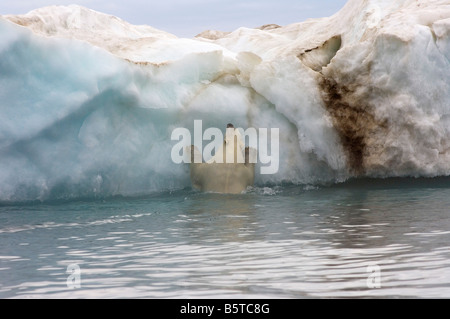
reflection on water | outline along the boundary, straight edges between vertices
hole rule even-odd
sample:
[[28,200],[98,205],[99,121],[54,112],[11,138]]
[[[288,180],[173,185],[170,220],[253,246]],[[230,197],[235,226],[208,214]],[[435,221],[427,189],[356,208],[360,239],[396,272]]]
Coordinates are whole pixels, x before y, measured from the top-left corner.
[[[125,298],[273,298],[349,297],[450,297],[450,188],[322,188],[282,187],[252,190],[242,195],[204,194],[189,190],[137,199],[118,199],[99,202],[76,202],[47,205],[0,207],[0,297]],[[81,289],[69,289],[67,285],[67,267],[73,264],[79,265]],[[381,288],[370,289],[368,282],[373,274],[368,266],[378,265]]]
[[181,222],[180,231],[184,233],[183,237],[189,238],[193,242],[203,243],[207,242],[211,243],[215,242],[232,241],[242,242],[252,234],[254,230],[252,226],[257,223],[256,215],[257,213],[256,200],[255,196],[237,195],[207,194],[208,195],[201,194],[187,199],[186,212],[179,221]]

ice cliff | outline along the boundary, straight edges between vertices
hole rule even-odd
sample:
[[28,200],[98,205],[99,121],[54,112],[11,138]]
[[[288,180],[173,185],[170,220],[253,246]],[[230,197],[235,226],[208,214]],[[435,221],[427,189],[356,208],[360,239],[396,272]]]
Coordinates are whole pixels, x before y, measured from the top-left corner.
[[306,184],[341,181],[354,176],[450,176],[450,1],[435,0],[350,0],[341,11],[330,17],[283,26],[270,25],[255,29],[241,28],[232,32],[207,31],[192,39],[183,39],[148,26],[133,26],[120,19],[77,6],[41,8],[20,16],[0,16],[0,201],[5,201],[140,194],[190,186],[189,174],[186,166],[174,164],[170,157],[173,142],[170,138],[173,129],[179,127],[192,128],[195,119],[202,119],[204,127],[223,127],[231,121],[237,127],[280,128],[280,170],[276,175],[257,176],[256,184],[288,182]]

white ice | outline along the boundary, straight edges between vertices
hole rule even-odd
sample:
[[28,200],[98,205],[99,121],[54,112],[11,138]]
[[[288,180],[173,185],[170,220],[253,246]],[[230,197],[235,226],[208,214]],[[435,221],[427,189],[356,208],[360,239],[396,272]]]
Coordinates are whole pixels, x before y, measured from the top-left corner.
[[0,201],[93,196],[132,195],[190,186],[188,167],[175,164],[170,160],[172,129],[179,127],[193,128],[194,120],[201,119],[204,127],[224,128],[229,121],[237,127],[280,128],[280,161],[278,174],[257,176],[256,184],[289,182],[307,184],[342,181],[353,176],[450,176],[450,3],[446,0],[396,1],[374,0],[350,0],[342,10],[329,18],[313,19],[287,26],[255,29],[241,28],[232,32],[207,32],[193,39],[183,39],[148,26],[133,26],[120,19],[77,6],[42,8],[20,16],[0,16]]

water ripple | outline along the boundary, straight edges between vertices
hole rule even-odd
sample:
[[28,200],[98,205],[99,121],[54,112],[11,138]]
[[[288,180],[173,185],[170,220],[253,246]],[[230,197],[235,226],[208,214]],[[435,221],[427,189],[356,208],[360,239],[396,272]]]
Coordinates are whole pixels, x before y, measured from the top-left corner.
[[[382,210],[379,194],[364,196],[363,201],[352,192],[349,200],[341,193],[331,195],[315,189],[314,194],[300,200],[289,195],[282,202],[280,195],[262,195],[255,191],[235,197],[220,196],[216,194],[183,196],[179,198],[163,198],[160,203],[153,200],[100,205],[94,202],[90,208],[67,213],[68,207],[64,207],[64,215],[59,212],[48,213],[48,207],[39,214],[33,208],[33,215],[24,222],[18,213],[10,214],[0,229],[0,298],[274,298],[339,298],[406,297],[419,298],[450,297],[450,217],[445,204],[422,215],[424,203],[419,201],[418,211],[411,210],[411,205],[400,211],[395,197],[389,202],[384,192]],[[81,270],[79,290],[67,286],[68,265],[77,264]],[[432,199],[432,203],[442,204],[426,192],[422,200]],[[378,279],[380,289],[370,285],[374,275]]]

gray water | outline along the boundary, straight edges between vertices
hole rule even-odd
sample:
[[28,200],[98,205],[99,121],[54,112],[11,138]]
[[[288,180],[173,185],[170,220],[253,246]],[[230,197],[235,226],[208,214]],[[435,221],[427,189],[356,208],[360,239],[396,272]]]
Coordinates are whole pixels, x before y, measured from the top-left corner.
[[329,187],[291,186],[256,188],[240,195],[228,195],[201,193],[189,189],[134,198],[113,198],[37,203],[0,204],[0,298],[331,298],[450,298],[450,183],[449,179],[420,181],[409,180],[364,181]]

